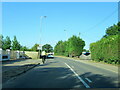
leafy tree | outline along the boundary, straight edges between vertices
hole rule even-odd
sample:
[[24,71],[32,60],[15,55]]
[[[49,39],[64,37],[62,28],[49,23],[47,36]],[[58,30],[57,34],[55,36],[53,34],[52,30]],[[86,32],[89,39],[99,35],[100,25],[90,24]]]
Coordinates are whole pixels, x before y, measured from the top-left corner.
[[105,38],[112,35],[116,35],[120,34],[120,22],[118,22],[116,26],[114,23],[114,25],[109,27],[109,28],[106,29],[106,34],[102,37]]
[[29,49],[25,46],[21,46],[20,50],[23,51],[29,51]]
[[68,53],[69,50],[68,45],[68,41],[64,41],[63,44],[63,48],[62,46],[63,52],[62,51],[63,55],[68,56],[69,56],[69,51]]
[[78,55],[82,54],[83,49],[85,45],[85,43],[81,38],[74,35],[72,37],[68,39],[68,46],[69,50],[68,51],[70,55],[75,56],[80,56]]
[[86,52],[88,50],[84,49],[82,50]]
[[2,45],[3,50],[10,49],[11,47],[11,42],[10,37],[7,36],[5,40],[3,42],[3,47]]
[[85,42],[81,39],[79,39],[81,38],[74,35],[72,37],[67,40],[69,41],[63,41],[65,42],[61,41],[57,41],[59,42],[57,43],[54,49],[54,53],[58,55],[61,55],[70,56],[68,55],[72,56],[70,55],[74,56],[78,56],[82,53],[83,49],[84,45],[85,47]]
[[3,35],[0,35],[0,48],[2,48],[3,44]]
[[14,40],[12,42],[12,50],[20,50],[21,46],[19,42],[17,40],[16,36],[14,36]]
[[62,40],[60,42],[59,40],[54,49],[54,51],[55,53],[61,55],[63,55],[65,50],[64,47],[63,43],[64,43]]
[[39,44],[35,44],[31,49],[33,51],[38,51],[38,48]]
[[112,25],[114,26],[109,27],[106,31],[107,36],[114,35],[118,34],[118,26],[116,25]]
[[86,52],[91,52],[88,50],[86,50]]
[[118,30],[120,33],[120,22],[118,22],[117,26],[118,24]]
[[53,52],[53,47],[49,44],[44,44],[46,45],[42,46],[42,50],[46,52],[46,53]]
[[89,52],[89,50],[83,49],[83,51],[88,52]]

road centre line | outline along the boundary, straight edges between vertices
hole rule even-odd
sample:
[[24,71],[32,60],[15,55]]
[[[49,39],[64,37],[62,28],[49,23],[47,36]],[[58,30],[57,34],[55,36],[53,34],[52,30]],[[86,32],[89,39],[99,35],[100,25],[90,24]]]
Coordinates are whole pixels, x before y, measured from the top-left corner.
[[90,79],[86,78],[85,78],[88,82],[92,83],[92,81]]
[[90,88],[90,87],[78,74],[66,63],[65,63],[70,69],[78,78],[83,84],[86,88]]

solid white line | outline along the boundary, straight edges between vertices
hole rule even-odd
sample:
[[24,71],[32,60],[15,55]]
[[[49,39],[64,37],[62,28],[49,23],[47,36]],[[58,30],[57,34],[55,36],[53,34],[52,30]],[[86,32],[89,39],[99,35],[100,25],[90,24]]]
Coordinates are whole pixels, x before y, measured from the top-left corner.
[[65,63],[71,70],[78,78],[84,85],[86,88],[90,88],[90,86],[78,75],[69,65]]
[[70,66],[73,68],[74,68],[74,66]]
[[88,82],[92,83],[92,81],[90,79],[86,78],[85,78]]

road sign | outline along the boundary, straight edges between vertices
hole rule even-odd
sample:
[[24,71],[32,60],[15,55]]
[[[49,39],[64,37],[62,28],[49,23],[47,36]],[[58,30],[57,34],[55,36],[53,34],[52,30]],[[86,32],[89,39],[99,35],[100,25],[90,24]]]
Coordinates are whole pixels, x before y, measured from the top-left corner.
[[40,45],[36,48],[39,50],[43,49],[42,48],[42,45],[38,44]]

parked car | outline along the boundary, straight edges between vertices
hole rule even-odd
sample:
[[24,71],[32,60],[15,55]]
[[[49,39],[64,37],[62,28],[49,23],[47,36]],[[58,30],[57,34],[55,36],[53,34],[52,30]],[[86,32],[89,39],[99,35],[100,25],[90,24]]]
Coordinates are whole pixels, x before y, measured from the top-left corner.
[[47,58],[53,58],[55,57],[51,54],[49,54],[48,53]]
[[87,53],[85,53],[83,54],[87,56],[91,54],[89,52],[85,52]]

